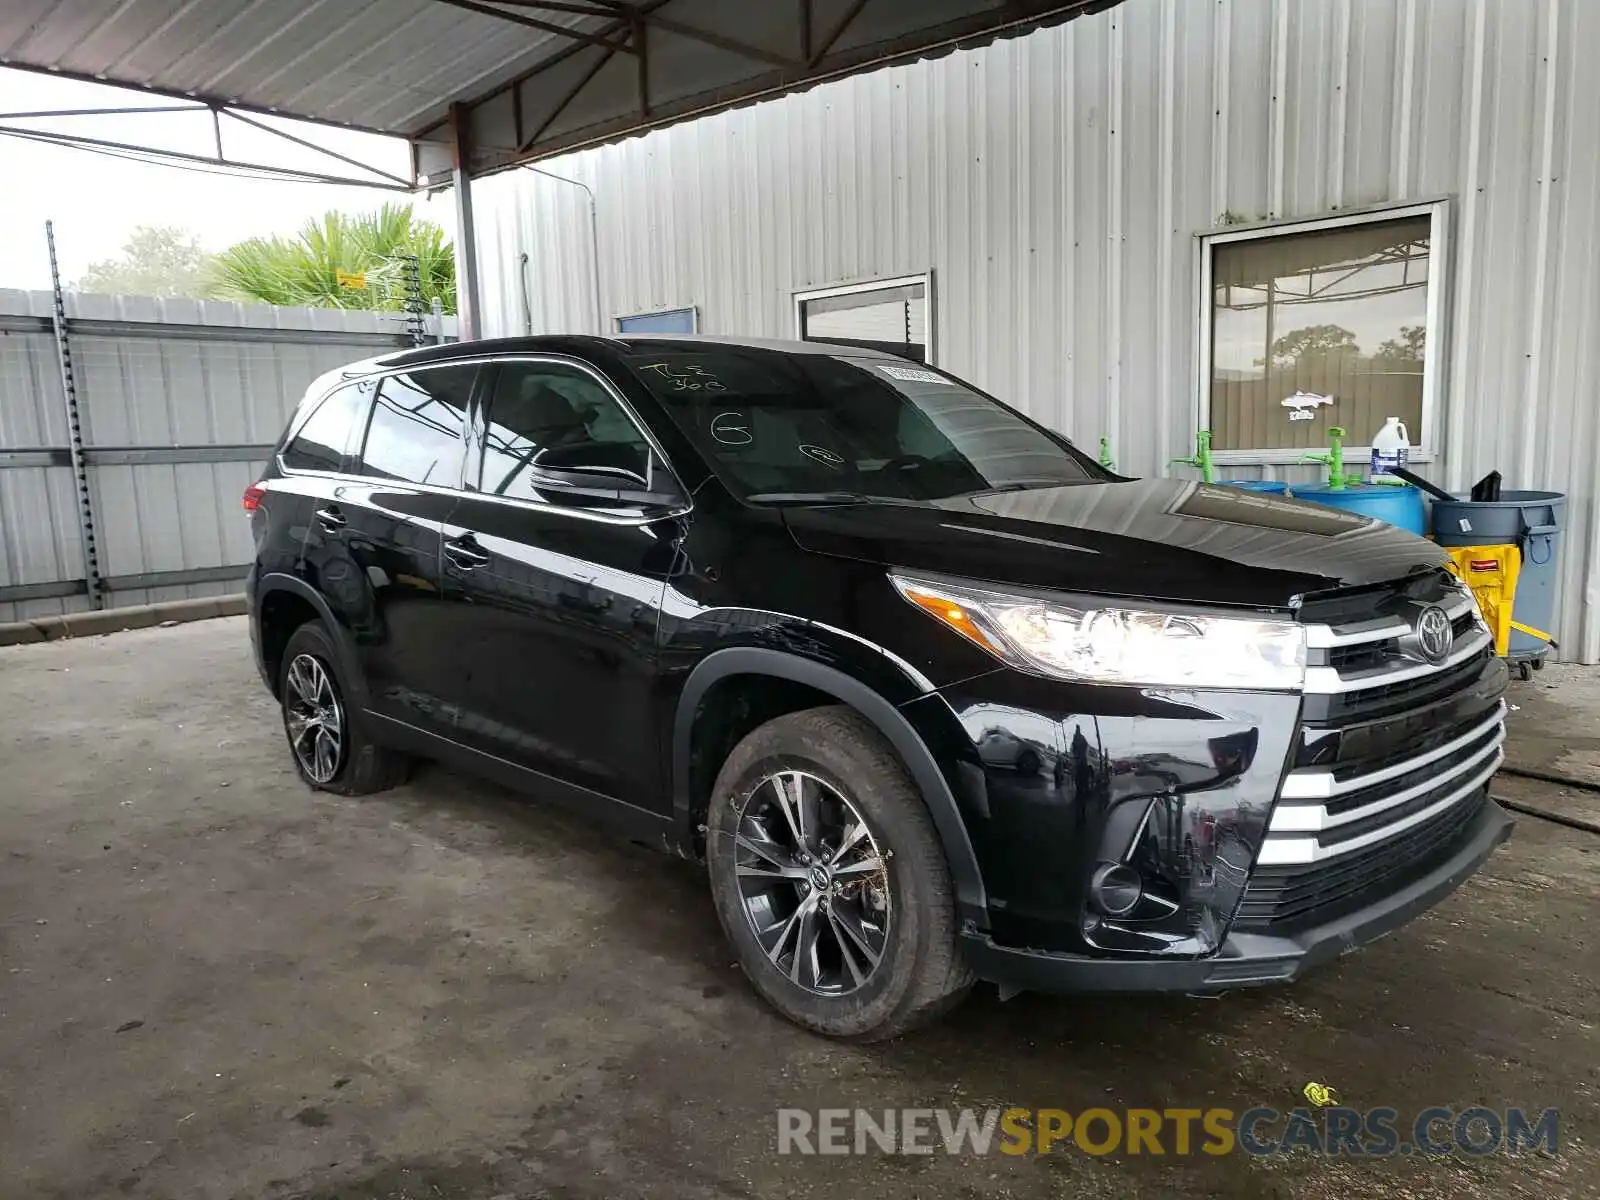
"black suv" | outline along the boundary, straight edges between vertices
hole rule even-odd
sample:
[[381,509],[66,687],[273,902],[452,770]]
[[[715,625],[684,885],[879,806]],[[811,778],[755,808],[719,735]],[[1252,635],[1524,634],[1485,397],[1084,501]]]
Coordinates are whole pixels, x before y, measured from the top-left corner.
[[628,837],[705,860],[719,917],[752,984],[789,1019],[836,1037],[887,1037],[950,1004],[978,977],[1003,989],[1211,991],[1283,980],[1394,927],[1456,888],[1511,831],[1487,784],[1502,759],[1504,671],[1475,607],[1426,540],[1330,509],[1214,485],[1113,476],[1061,437],[946,373],[863,347],[708,338],[570,336],[474,342],[376,358],[324,376],[309,391],[245,506],[252,512],[251,634],[261,675],[278,698],[297,770],[312,787],[356,795],[396,784],[413,754],[439,759],[572,807]]

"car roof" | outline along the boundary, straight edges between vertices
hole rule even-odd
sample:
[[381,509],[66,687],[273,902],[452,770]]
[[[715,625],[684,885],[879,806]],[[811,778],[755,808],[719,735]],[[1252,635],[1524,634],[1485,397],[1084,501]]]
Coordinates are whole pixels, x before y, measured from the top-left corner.
[[553,353],[582,354],[602,350],[625,354],[641,349],[708,350],[741,348],[796,355],[823,355],[902,362],[899,357],[873,348],[825,342],[789,340],[732,335],[644,333],[601,337],[585,334],[524,336],[466,341],[419,348],[371,358],[344,368],[346,375],[356,375],[374,370],[447,362],[472,357],[521,353]]
[[899,357],[873,348],[822,341],[809,341],[763,338],[735,335],[641,333],[619,335],[611,340],[631,346],[647,343],[661,343],[687,349],[732,347],[758,349],[797,355],[824,355],[902,361]]

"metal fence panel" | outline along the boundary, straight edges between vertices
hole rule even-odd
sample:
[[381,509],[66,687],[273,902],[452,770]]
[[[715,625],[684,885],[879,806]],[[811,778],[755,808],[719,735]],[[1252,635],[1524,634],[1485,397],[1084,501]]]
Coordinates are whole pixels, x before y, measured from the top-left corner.
[[[408,345],[400,314],[320,309],[283,309],[224,302],[67,294],[65,303],[106,606],[112,607],[236,591],[254,549],[238,498],[261,469],[267,452],[310,381],[330,368]],[[68,455],[66,409],[50,320],[51,293],[0,290],[0,622],[83,610],[88,604],[74,477]],[[453,339],[455,319],[446,317],[431,334]]]
[[[25,585],[37,590],[60,591],[52,586],[83,578],[84,570],[71,471],[66,467],[0,469],[0,596]],[[16,620],[80,610],[87,607],[87,596],[65,597],[44,595],[0,604],[0,620]]]

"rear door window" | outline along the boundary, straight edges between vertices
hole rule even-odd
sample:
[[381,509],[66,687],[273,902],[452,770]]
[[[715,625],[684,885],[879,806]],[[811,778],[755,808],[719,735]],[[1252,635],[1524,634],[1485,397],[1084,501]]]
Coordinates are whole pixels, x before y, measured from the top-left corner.
[[354,431],[364,413],[364,403],[372,384],[363,382],[346,385],[325,396],[281,453],[282,462],[288,469],[336,472],[340,471]]
[[379,385],[355,469],[358,474],[406,482],[451,487],[459,486],[465,447],[463,436],[467,403],[478,372],[475,366],[445,366],[385,377]]

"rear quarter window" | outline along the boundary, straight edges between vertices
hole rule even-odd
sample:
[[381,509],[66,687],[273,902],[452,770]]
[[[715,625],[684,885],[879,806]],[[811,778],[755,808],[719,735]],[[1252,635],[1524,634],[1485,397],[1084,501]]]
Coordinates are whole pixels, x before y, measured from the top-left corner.
[[372,389],[370,384],[355,383],[340,387],[323,398],[285,447],[280,456],[286,469],[340,472],[353,432],[365,417],[365,406]]

